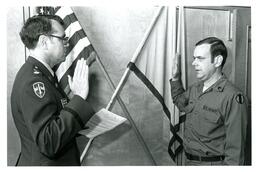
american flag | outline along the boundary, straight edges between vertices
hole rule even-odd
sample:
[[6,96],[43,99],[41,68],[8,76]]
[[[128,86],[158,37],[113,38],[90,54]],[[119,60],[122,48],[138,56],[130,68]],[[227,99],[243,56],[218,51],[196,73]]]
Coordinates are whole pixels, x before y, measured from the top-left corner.
[[77,61],[82,58],[88,59],[90,56],[94,56],[95,54],[94,48],[88,39],[76,16],[73,11],[70,7],[56,7],[54,10],[55,15],[57,15],[61,17],[64,21],[64,28],[66,36],[69,37],[69,45],[65,52],[66,58],[66,60],[62,63],[55,67],[55,72],[59,82],[61,86],[69,97],[72,97],[72,93],[69,86],[68,81],[68,75],[73,76],[75,66]]

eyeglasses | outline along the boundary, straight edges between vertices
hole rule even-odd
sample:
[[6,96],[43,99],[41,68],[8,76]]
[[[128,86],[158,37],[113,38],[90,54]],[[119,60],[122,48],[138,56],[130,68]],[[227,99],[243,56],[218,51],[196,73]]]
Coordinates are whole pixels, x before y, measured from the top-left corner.
[[58,36],[50,34],[46,35],[49,36],[57,38],[65,42],[67,42],[69,38],[70,37],[66,37],[65,33],[63,36],[63,37]]

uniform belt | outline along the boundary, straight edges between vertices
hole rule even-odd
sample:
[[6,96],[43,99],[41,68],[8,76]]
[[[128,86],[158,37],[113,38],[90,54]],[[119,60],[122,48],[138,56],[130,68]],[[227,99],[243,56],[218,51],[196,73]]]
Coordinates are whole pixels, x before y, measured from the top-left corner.
[[216,161],[220,161],[224,160],[225,156],[216,156],[206,157],[193,155],[185,152],[185,154],[187,158],[187,159],[191,160],[202,161],[211,162]]

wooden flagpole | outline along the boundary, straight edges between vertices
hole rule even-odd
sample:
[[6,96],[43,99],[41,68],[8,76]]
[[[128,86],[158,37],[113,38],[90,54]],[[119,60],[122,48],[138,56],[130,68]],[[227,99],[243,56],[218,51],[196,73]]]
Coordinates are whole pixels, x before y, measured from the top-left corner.
[[[181,79],[184,87],[185,89],[187,84],[186,81],[186,68],[185,49],[185,44],[184,46],[185,40],[185,26],[184,21],[185,23],[184,16],[184,6],[179,6],[178,21],[177,40],[177,42],[176,53],[180,55],[178,58],[182,58],[180,60],[181,64],[180,68],[182,76],[180,77],[182,77]],[[185,160],[184,157],[184,151],[183,153],[177,156],[176,159],[177,165],[183,165]],[[179,116],[183,114],[177,109],[179,108],[175,107],[174,111],[175,113],[179,113]],[[181,125],[181,135],[183,135],[184,131],[184,126],[183,124],[179,124]],[[174,147],[176,150],[177,145],[178,144],[174,143]],[[176,122],[176,118],[174,121]],[[185,63],[182,63],[183,62]]]

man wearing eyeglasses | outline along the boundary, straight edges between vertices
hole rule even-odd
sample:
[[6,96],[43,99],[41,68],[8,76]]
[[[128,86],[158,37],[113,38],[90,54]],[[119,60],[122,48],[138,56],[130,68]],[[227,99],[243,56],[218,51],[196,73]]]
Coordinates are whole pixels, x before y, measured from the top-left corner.
[[25,46],[29,49],[30,55],[17,74],[14,83],[11,96],[11,101],[12,113],[15,124],[18,130],[21,142],[21,151],[17,165],[22,166],[47,166],[51,165],[55,166],[64,165],[80,165],[80,160],[79,153],[75,138],[77,133],[81,130],[94,113],[92,107],[86,100],[89,91],[88,74],[88,67],[85,60],[78,60],[73,78],[69,77],[69,82],[71,90],[74,94],[73,98],[69,100],[63,90],[59,87],[57,79],[52,69],[57,64],[65,60],[64,50],[68,45],[68,38],[66,38],[63,26],[63,20],[57,16],[50,15],[44,16],[39,16],[30,17],[24,25],[20,33],[21,39]]
[[177,55],[173,69],[173,76],[171,82],[171,90],[174,103],[180,110],[186,113],[186,118],[184,126],[184,146],[186,158],[185,165],[243,165],[245,156],[245,147],[247,120],[247,104],[246,99],[243,95],[232,83],[227,80],[226,76],[222,74],[222,69],[227,57],[227,51],[226,47],[222,41],[215,37],[208,37],[198,42],[195,47],[193,60],[192,64],[195,68],[196,76],[199,81],[191,86],[185,91],[182,86],[180,77],[181,77],[180,61]]

